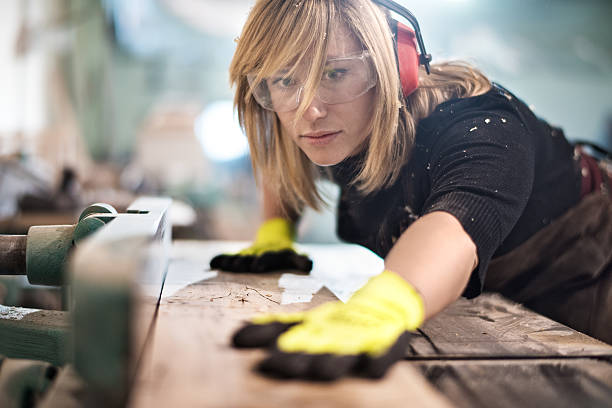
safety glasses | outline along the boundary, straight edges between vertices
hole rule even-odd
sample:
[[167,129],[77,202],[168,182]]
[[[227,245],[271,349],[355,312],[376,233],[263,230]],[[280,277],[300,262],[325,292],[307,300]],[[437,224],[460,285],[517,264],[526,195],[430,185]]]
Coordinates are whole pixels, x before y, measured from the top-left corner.
[[[317,88],[316,97],[326,104],[337,104],[349,102],[364,94],[376,85],[376,73],[373,69],[369,52],[364,51],[359,54],[329,59],[327,61],[323,71],[322,77]],[[299,69],[281,69],[271,76],[258,81],[256,73],[247,74],[247,79],[253,95],[257,102],[265,109],[277,112],[286,112],[296,109],[300,103],[304,88],[305,74],[301,74]]]

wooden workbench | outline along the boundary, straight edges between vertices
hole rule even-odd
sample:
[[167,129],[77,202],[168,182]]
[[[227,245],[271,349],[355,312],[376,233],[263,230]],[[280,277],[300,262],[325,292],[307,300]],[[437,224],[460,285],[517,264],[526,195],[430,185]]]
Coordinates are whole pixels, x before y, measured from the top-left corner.
[[330,384],[292,380],[276,380],[259,376],[252,368],[266,355],[264,350],[237,350],[228,346],[231,335],[248,318],[259,313],[308,309],[322,303],[351,295],[342,291],[342,285],[358,287],[381,261],[366,250],[347,245],[301,247],[316,261],[313,273],[307,276],[277,273],[261,275],[208,272],[208,262],[214,254],[239,249],[244,243],[183,241],[174,243],[174,253],[152,337],[149,341],[131,397],[131,407],[274,407],[278,406],[355,407],[359,406],[498,407],[545,407],[612,406],[612,347],[538,315],[497,295],[484,295],[474,300],[460,300],[429,322],[415,335],[405,360],[396,364],[382,380],[348,378]]

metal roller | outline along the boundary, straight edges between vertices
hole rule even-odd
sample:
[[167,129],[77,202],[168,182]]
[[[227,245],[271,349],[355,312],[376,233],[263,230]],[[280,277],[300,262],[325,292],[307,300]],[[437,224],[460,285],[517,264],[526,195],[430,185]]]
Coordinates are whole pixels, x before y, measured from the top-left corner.
[[96,203],[86,208],[80,215],[78,223],[73,225],[35,226],[30,227],[27,235],[0,235],[0,275],[27,275],[30,284],[49,285],[62,285],[65,280],[64,273],[68,256],[72,248],[80,241],[93,233],[115,217],[118,213],[112,206],[101,203]]

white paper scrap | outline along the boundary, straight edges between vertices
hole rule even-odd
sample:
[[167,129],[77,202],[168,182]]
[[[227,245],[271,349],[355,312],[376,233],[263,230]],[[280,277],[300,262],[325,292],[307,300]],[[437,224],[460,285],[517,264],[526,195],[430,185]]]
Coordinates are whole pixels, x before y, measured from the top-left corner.
[[281,275],[278,283],[279,287],[284,289],[281,298],[281,304],[302,303],[307,303],[311,301],[314,294],[316,294],[324,285],[315,277],[308,275],[298,275],[289,273],[285,273]]
[[345,302],[372,277],[381,273],[384,268],[384,260],[371,251],[358,245],[340,244],[299,245],[299,251],[308,254],[313,260],[313,269],[310,275],[329,289],[341,301]]

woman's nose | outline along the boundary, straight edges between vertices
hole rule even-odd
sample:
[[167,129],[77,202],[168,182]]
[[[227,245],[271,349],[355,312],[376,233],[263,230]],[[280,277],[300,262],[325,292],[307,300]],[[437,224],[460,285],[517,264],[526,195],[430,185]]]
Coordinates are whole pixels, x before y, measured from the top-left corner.
[[316,121],[317,119],[324,118],[327,114],[327,105],[318,98],[316,95],[305,111],[303,116],[305,120],[312,121]]

